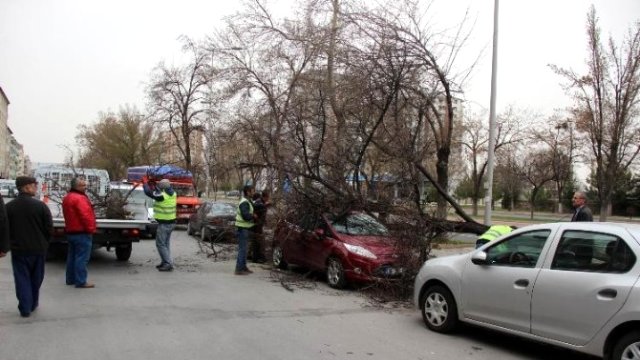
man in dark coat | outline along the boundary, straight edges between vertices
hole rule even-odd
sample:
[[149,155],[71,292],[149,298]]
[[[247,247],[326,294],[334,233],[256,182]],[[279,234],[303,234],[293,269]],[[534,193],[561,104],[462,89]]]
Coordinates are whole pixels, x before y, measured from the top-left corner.
[[251,244],[251,258],[254,263],[263,263],[267,261],[264,254],[264,227],[266,223],[266,218],[268,209],[271,205],[269,191],[264,189],[260,194],[254,194],[254,202],[255,224],[252,229]]
[[572,204],[575,210],[571,220],[573,222],[593,222],[593,217],[590,208],[586,206],[586,200],[587,202],[586,196],[584,192],[575,192],[572,199]]
[[0,258],[4,257],[8,253],[10,248],[9,237],[9,231],[8,222],[4,200],[0,194]]
[[22,317],[29,317],[39,304],[39,291],[44,278],[45,259],[53,229],[53,223],[50,210],[44,203],[34,198],[37,191],[37,183],[34,177],[19,176],[16,180],[16,186],[20,194],[12,201],[6,205],[6,209],[9,226],[12,265],[19,312]]

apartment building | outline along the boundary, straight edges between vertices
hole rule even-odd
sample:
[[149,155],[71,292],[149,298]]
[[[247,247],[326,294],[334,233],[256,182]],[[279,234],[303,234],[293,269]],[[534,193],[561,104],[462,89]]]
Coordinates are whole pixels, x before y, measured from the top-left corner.
[[25,154],[23,145],[17,141],[8,125],[8,107],[10,102],[4,90],[0,86],[0,179],[14,179],[18,176],[30,173],[30,162]]

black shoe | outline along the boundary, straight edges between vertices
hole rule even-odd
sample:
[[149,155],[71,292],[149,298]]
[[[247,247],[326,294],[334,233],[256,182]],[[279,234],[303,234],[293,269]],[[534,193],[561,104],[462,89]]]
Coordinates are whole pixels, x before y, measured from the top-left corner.
[[173,271],[173,266],[166,264],[158,268],[158,271],[164,272],[168,272]]
[[163,263],[161,263],[155,266],[156,268],[157,269],[158,269],[164,266],[166,264]]
[[26,318],[30,317],[31,313],[22,313],[21,311],[20,315],[21,317]]

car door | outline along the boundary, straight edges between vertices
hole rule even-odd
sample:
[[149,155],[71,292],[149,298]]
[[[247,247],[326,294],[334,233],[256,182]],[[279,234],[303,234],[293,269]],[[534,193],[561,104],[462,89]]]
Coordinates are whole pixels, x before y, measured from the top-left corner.
[[305,266],[311,269],[323,269],[324,265],[321,259],[322,255],[322,247],[323,237],[319,236],[316,230],[322,228],[326,228],[325,222],[320,216],[310,213],[303,216],[300,222],[299,231],[296,235],[295,240],[290,245],[292,248],[296,258],[296,263],[300,265]]
[[544,228],[515,234],[495,244],[483,249],[487,253],[486,263],[477,265],[470,261],[463,271],[461,287],[462,297],[462,313],[465,318],[525,332],[530,332],[530,314],[531,294],[536,277],[540,269],[539,262],[552,231],[548,229]]
[[623,305],[639,276],[636,263],[637,255],[633,249],[639,246],[625,231],[585,231],[573,229],[566,229],[558,241],[552,260],[541,271],[536,281],[532,299],[532,334],[576,345],[585,345]]

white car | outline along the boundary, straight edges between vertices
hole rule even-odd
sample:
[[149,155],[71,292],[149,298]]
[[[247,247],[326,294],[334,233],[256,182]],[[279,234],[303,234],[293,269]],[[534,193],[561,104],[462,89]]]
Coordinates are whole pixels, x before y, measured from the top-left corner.
[[608,359],[640,359],[640,240],[640,225],[617,223],[575,222],[532,225],[515,230],[467,254],[433,259],[425,262],[415,280],[414,300],[428,329],[439,332],[452,332],[461,321],[598,356]]

